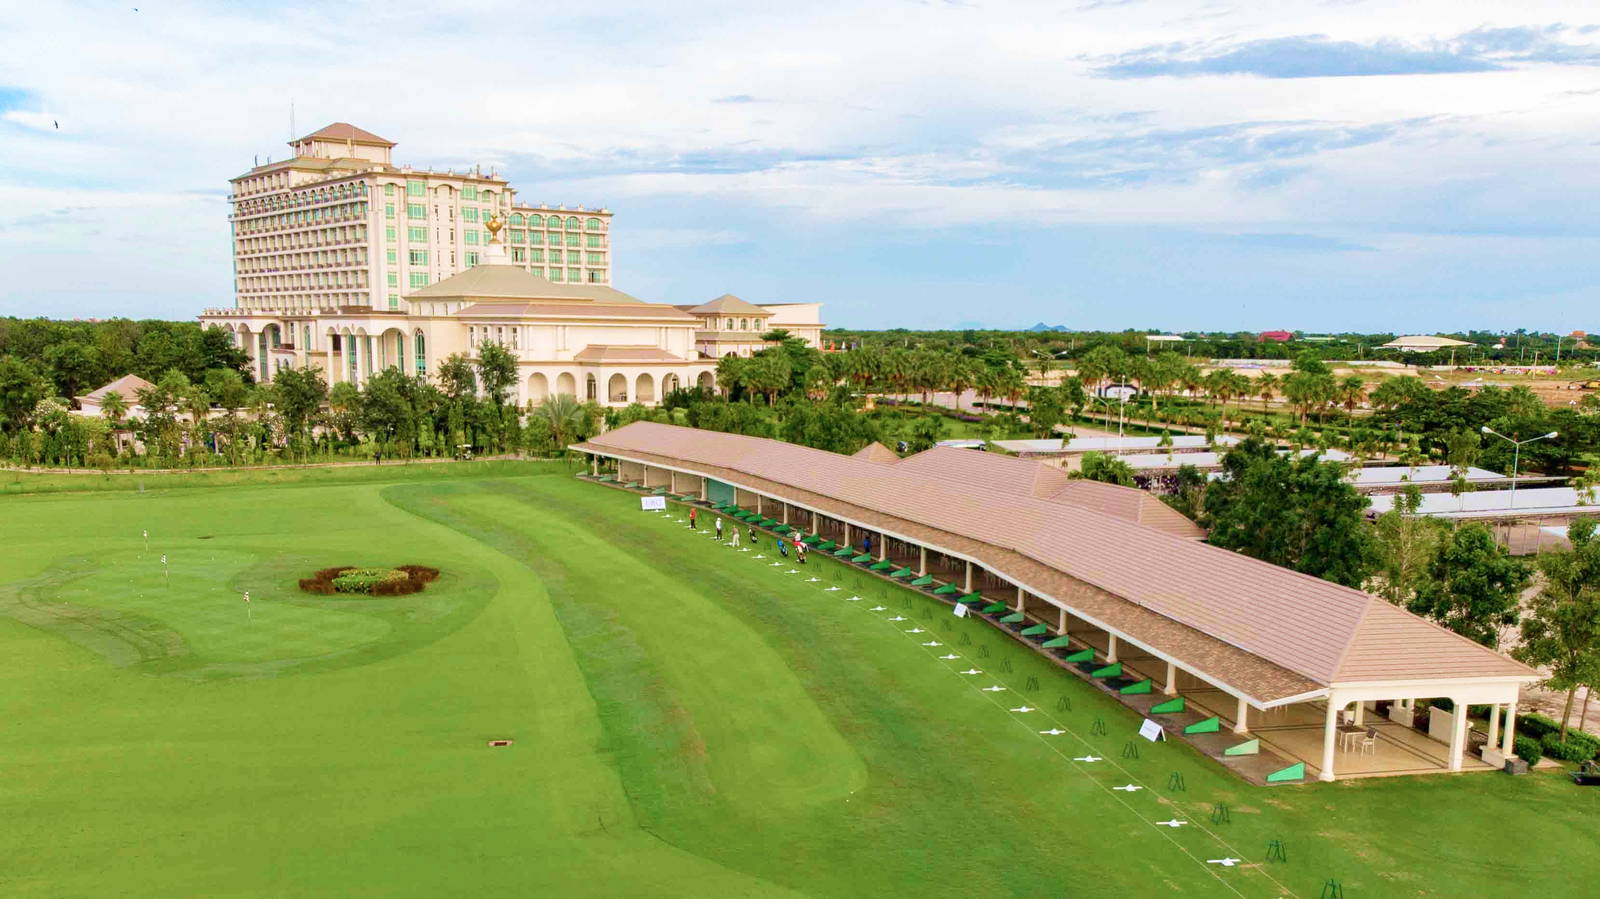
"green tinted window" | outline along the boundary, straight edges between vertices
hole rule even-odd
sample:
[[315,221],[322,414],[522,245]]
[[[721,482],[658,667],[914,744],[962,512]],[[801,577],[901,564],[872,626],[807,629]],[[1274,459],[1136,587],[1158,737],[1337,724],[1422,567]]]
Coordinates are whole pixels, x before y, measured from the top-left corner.
[[416,197],[420,197],[425,195],[425,186],[423,181],[417,180],[409,180],[406,184],[406,188],[407,196]]

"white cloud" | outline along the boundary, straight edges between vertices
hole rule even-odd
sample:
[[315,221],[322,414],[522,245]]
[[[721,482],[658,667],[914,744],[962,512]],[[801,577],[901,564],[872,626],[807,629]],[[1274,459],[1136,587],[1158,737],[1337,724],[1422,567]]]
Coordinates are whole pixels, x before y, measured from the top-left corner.
[[[1150,45],[1326,35],[1332,40],[1428,42],[1485,27],[1600,23],[1600,13],[1556,2],[1498,3],[1429,0],[1384,7],[1303,1],[1197,9],[1185,0],[1067,5],[1043,0],[975,5],[824,1],[797,8],[742,3],[630,2],[547,15],[511,0],[475,3],[470,17],[418,2],[373,2],[283,8],[195,2],[125,11],[79,2],[22,5],[8,12],[8,52],[0,55],[0,98],[21,92],[0,117],[0,195],[13,220],[73,204],[96,209],[103,220],[50,228],[51,241],[137,223],[138,240],[95,241],[96,260],[110,271],[151,273],[135,292],[163,297],[162,280],[176,277],[215,304],[230,292],[225,204],[189,192],[220,189],[258,157],[284,153],[291,98],[301,133],[338,119],[398,140],[398,159],[424,166],[498,165],[528,199],[610,206],[628,228],[628,203],[673,198],[763,208],[779,218],[874,222],[888,228],[938,228],[961,224],[1157,223],[1292,232],[1393,223],[1419,226],[1527,220],[1526,196],[1548,200],[1554,219],[1583,219],[1573,199],[1595,194],[1590,141],[1600,118],[1585,91],[1600,88],[1600,69],[1538,64],[1473,75],[1277,80],[1245,77],[1112,79],[1094,77],[1094,59]],[[54,274],[31,265],[43,236],[0,233],[13,278],[0,292],[3,311],[20,311]],[[1417,120],[1363,146],[1317,148],[1284,161],[1260,148],[1316,127],[1350,130]],[[1231,127],[1260,123],[1259,159],[1199,142],[1127,151],[1143,137]],[[663,248],[676,231],[661,221],[624,232],[642,248]],[[692,230],[699,245],[761,240],[754,232]],[[142,240],[169,248],[162,267],[148,265]],[[163,314],[186,314],[195,298],[163,299]],[[70,36],[70,65],[59,50]]]

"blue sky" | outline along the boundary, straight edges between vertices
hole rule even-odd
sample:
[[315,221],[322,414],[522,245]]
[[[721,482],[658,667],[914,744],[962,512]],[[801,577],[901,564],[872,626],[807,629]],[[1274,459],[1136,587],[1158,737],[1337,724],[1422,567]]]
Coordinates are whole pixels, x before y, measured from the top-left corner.
[[755,301],[821,300],[831,323],[863,327],[1021,327],[1040,321],[1080,328],[1403,330],[1600,328],[1600,7],[1540,2],[1285,0],[1269,4],[1103,0],[1076,3],[816,2],[797,7],[717,2],[594,3],[558,15],[506,0],[454,7],[400,1],[240,9],[236,4],[179,2],[153,7],[58,1],[11,10],[0,46],[0,315],[189,317],[205,306],[232,305],[225,184],[258,157],[283,156],[292,99],[300,132],[346,120],[397,141],[396,160],[420,166],[496,165],[526,199],[613,209],[617,286],[648,300],[694,303],[729,291]]

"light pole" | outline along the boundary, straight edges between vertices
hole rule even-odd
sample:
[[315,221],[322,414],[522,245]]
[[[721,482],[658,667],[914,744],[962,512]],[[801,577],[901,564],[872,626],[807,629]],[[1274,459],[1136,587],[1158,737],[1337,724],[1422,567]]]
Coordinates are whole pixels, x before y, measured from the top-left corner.
[[[1122,446],[1125,417],[1125,405],[1126,395],[1125,390],[1119,390],[1119,407],[1118,436],[1116,454],[1120,456]],[[1109,418],[1110,410],[1109,402],[1105,397],[1101,396],[1093,398],[1104,406]]]
[[1514,445],[1514,456],[1510,503],[1511,510],[1515,508],[1515,497],[1520,457],[1520,449],[1522,445],[1545,439],[1550,439],[1558,436],[1558,432],[1553,431],[1533,438],[1519,441],[1501,434],[1485,425],[1480,428],[1482,433],[1494,435],[1506,440]]

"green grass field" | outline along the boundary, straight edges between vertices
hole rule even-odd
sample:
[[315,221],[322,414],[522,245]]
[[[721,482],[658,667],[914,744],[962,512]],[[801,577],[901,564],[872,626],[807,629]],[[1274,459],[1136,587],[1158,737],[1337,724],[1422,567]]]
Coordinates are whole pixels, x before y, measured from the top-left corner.
[[[1138,760],[1121,758],[1139,719],[978,623],[818,558],[797,575],[639,509],[634,495],[572,480],[563,465],[505,464],[146,479],[143,492],[123,475],[95,487],[20,476],[0,511],[0,896],[112,896],[902,896],[1317,896],[1330,877],[1354,896],[1582,895],[1600,871],[1591,833],[1600,816],[1600,791],[1578,789],[1558,775],[1403,778],[1268,789],[1249,787],[1181,746],[1141,743]],[[432,564],[445,574],[425,592],[398,598],[347,599],[299,594],[294,579],[331,564]],[[1289,861],[1266,864],[1266,845],[1282,839]],[[1212,825],[1213,804],[1230,805],[1232,823]],[[1175,771],[1187,789],[1166,789]]]

